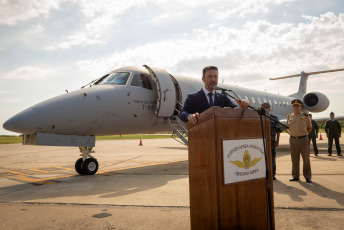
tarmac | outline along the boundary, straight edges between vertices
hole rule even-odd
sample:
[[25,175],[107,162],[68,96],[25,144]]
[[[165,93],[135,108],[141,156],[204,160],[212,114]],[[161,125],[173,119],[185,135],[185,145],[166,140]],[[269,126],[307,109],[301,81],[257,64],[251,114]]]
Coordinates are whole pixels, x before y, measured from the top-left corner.
[[[0,169],[0,229],[179,229],[177,230],[190,229],[190,215],[188,169],[188,149],[173,139],[144,139],[140,147],[138,140],[97,141],[94,155],[99,161],[99,171],[94,176],[79,176],[74,169],[74,163],[79,157],[79,149],[72,147],[35,146],[16,144],[0,145],[1,164]],[[290,182],[291,174],[291,161],[287,134],[282,134],[280,144],[277,150],[277,180],[273,181],[274,195],[275,229],[344,229],[344,158],[336,155],[335,148],[332,156],[328,156],[326,135],[322,135],[323,140],[318,140],[319,156],[315,156],[311,146],[312,183],[306,183],[301,173],[300,182]],[[339,142],[344,143],[343,136]]]

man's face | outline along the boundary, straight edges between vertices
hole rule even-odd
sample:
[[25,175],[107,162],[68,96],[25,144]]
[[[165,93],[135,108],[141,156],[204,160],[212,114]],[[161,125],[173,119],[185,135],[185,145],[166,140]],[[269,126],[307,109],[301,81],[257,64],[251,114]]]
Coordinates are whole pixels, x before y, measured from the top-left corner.
[[204,83],[205,89],[206,89],[211,92],[213,92],[215,88],[215,87],[218,83],[218,71],[214,70],[207,70],[204,77],[203,76],[202,80]]
[[332,120],[334,120],[334,114],[330,114],[331,121]]
[[301,111],[302,107],[301,105],[294,105],[292,106],[293,108],[294,113],[299,113]]

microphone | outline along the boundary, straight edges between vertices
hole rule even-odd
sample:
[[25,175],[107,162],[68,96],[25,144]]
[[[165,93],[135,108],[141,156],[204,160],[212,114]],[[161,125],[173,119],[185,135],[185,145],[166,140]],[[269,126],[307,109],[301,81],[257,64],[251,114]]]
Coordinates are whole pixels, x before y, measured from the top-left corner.
[[265,115],[266,110],[262,107],[260,107],[257,109],[257,113],[260,115]]
[[224,94],[225,94],[230,97],[234,99],[236,98],[230,95],[231,94],[226,93],[226,91],[228,92],[232,92],[236,97],[239,101],[240,103],[241,101],[238,95],[232,90],[223,88],[216,86],[215,85],[215,90],[221,90],[223,95]]
[[215,85],[215,90],[227,91],[231,91],[231,90],[223,88],[216,86]]

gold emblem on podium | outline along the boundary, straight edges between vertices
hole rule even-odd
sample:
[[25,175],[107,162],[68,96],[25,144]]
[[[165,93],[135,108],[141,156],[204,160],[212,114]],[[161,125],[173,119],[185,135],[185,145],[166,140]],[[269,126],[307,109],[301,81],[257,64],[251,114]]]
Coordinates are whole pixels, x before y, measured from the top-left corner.
[[249,150],[245,150],[243,157],[243,162],[239,161],[229,161],[233,164],[240,168],[243,168],[248,169],[256,165],[262,158],[257,158],[251,161],[251,157],[248,151]]

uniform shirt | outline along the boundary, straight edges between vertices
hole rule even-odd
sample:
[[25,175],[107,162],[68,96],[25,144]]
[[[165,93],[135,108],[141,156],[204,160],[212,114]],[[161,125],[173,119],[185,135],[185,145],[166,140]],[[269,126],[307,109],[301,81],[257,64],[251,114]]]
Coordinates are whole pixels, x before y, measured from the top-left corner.
[[308,135],[308,133],[307,129],[311,129],[312,127],[311,122],[307,114],[301,112],[299,115],[295,115],[294,113],[288,114],[287,119],[287,124],[289,127],[290,136],[297,137]]
[[341,128],[340,123],[336,120],[328,120],[327,122],[326,120],[325,127],[325,132],[329,135],[334,136],[338,136],[336,135],[341,134]]
[[279,123],[275,121],[279,121],[278,117],[270,114],[270,117],[274,118],[275,120],[270,119],[270,124],[271,134],[271,138],[274,142],[275,141],[276,133],[281,133],[281,128]]

